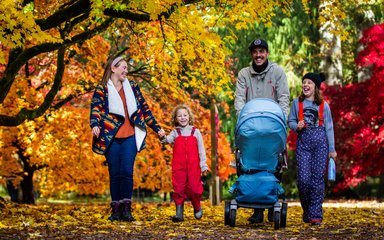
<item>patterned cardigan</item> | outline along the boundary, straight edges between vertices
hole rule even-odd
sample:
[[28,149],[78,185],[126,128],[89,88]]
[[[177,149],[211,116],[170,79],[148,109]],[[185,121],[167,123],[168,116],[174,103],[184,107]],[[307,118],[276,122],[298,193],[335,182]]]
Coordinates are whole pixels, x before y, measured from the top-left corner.
[[[100,133],[99,137],[93,137],[92,150],[98,154],[104,155],[117,132],[120,127],[124,122],[124,117],[126,116],[110,112],[109,100],[108,97],[110,93],[108,90],[108,84],[104,86],[100,85],[95,88],[91,104],[90,119],[90,124],[91,128],[98,126],[100,129]],[[135,100],[137,108],[134,112],[129,114],[131,122],[134,124],[137,149],[139,152],[145,148],[146,130],[146,124],[156,132],[157,132],[161,129],[151,112],[143,96],[137,83],[131,80],[127,80],[123,82],[124,91],[126,96],[127,102],[133,103]],[[127,92],[132,91],[127,87],[131,87],[135,99],[132,99]]]

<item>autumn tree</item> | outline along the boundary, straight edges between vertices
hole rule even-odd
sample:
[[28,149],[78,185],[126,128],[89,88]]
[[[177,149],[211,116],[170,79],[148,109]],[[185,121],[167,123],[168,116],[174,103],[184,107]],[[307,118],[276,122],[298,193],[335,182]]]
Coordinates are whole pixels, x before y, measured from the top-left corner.
[[[360,183],[364,182],[368,176],[375,177],[383,175],[384,163],[383,152],[384,154],[384,111],[383,104],[384,100],[383,89],[384,74],[383,62],[384,50],[383,46],[384,32],[384,24],[379,24],[366,29],[360,41],[364,48],[357,57],[356,62],[358,68],[369,68],[372,74],[370,79],[360,83],[352,83],[342,87],[338,86],[323,86],[322,89],[327,101],[330,105],[334,124],[336,149],[338,153],[336,164],[340,178],[332,191],[339,191],[356,186]],[[295,150],[295,145],[296,135],[291,131],[289,138],[290,147]]]
[[366,176],[379,176],[384,174],[384,116],[384,109],[383,105],[384,99],[384,66],[383,62],[384,56],[384,25],[380,24],[371,27],[365,30],[360,41],[364,47],[356,59],[356,63],[359,68],[369,68],[371,72],[371,78],[362,83],[350,84],[341,88],[328,88],[325,92],[329,98],[335,122],[336,148],[340,157],[338,161],[342,179],[335,190],[353,187],[366,180]]
[[[190,84],[197,89],[204,89],[201,79],[206,80],[204,84],[209,84],[207,91],[223,91],[226,85],[225,68],[220,65],[224,58],[223,49],[214,42],[219,40],[200,17],[201,13],[196,15],[196,19],[202,24],[192,32],[182,22],[191,25],[189,21],[177,15],[188,14],[190,10],[199,12],[199,8],[204,6],[188,6],[192,2],[178,2],[165,3],[164,7],[154,7],[149,2],[133,3],[129,6],[112,2],[70,1],[59,6],[56,2],[24,1],[25,2],[10,1],[0,7],[4,19],[0,29],[2,33],[1,43],[2,47],[1,58],[1,101],[0,126],[20,126],[16,129],[5,128],[1,129],[2,136],[11,133],[15,137],[1,143],[6,150],[1,159],[4,166],[13,161],[17,164],[11,164],[14,169],[4,169],[3,178],[15,173],[21,182],[28,181],[28,191],[23,202],[32,202],[32,180],[34,171],[45,168],[45,176],[41,177],[42,185],[53,187],[52,195],[55,188],[73,190],[73,187],[61,188],[59,183],[54,184],[57,178],[50,176],[54,173],[66,180],[71,179],[77,184],[86,180],[74,180],[76,175],[64,169],[67,165],[73,167],[70,159],[87,158],[87,154],[71,157],[64,154],[58,155],[60,151],[69,152],[62,149],[69,146],[73,152],[76,148],[76,135],[69,130],[74,124],[67,125],[61,132],[64,136],[69,137],[68,141],[59,140],[60,147],[36,143],[52,135],[60,139],[60,130],[56,136],[50,132],[57,118],[63,126],[66,122],[60,115],[74,117],[66,111],[75,112],[75,108],[54,112],[78,96],[92,90],[99,78],[102,63],[106,61],[106,57],[94,53],[99,50],[108,55],[108,49],[96,44],[104,41],[96,36],[109,28],[111,36],[129,33],[129,52],[139,67],[131,72],[138,74],[140,69],[147,69],[147,74],[151,76],[149,84],[154,88],[158,88],[161,82],[164,87],[165,97],[157,100],[181,99],[189,96],[181,90]],[[205,71],[192,71],[193,67],[188,67],[198,57]],[[191,45],[206,48],[196,56]],[[85,45],[89,45],[88,52],[81,53],[78,49]],[[179,13],[171,20],[170,15],[179,8]],[[202,32],[199,38],[190,38],[198,31]],[[52,153],[54,161],[50,162],[46,152]],[[77,139],[78,145],[87,146],[83,140]],[[85,194],[90,192],[88,188],[78,191]],[[184,78],[186,68],[189,68],[188,78]],[[71,60],[77,61],[77,68],[72,65]],[[86,116],[84,111],[77,111],[82,117]],[[130,21],[118,21],[119,17]],[[179,64],[178,54],[183,57]],[[176,45],[183,51],[178,53]],[[211,42],[213,46],[204,47]],[[54,179],[51,183],[45,179]],[[129,30],[119,29],[123,26]],[[87,168],[79,167],[80,171]],[[219,79],[216,85],[212,83]],[[63,157],[61,163],[59,155]],[[181,9],[186,4],[186,9]],[[164,23],[169,19],[169,24]],[[55,172],[49,170],[61,170]]]
[[[383,16],[383,5],[379,2],[367,2],[363,1],[356,5],[346,1],[335,3],[332,6],[339,4],[339,9],[333,11],[338,15],[333,16],[332,7],[323,9],[325,8],[319,6],[320,1],[311,1],[306,4],[299,2],[293,2],[289,17],[278,10],[276,16],[272,18],[272,27],[268,27],[263,24],[256,24],[247,30],[236,31],[233,27],[226,31],[235,31],[237,35],[242,36],[242,38],[237,39],[237,43],[231,46],[233,53],[231,56],[235,59],[237,71],[248,64],[250,60],[248,49],[245,47],[257,36],[261,36],[267,40],[270,47],[270,59],[280,64],[285,68],[288,78],[292,98],[297,97],[301,90],[301,76],[308,71],[320,71],[325,69],[319,67],[322,62],[329,64],[333,61],[340,63],[341,59],[343,72],[336,74],[344,76],[340,81],[343,85],[353,82],[357,82],[361,78],[370,78],[371,73],[369,68],[356,68],[354,61],[360,48],[359,40],[360,32],[367,26],[373,25],[376,22],[382,22]],[[284,183],[289,191],[295,196],[296,163],[293,152],[290,153],[289,170],[284,175]],[[334,40],[340,39],[341,35],[343,41],[336,44],[335,49],[328,51],[328,55],[321,53],[319,46],[323,46],[322,49],[326,49],[332,46],[332,43],[324,44],[325,39],[320,36],[322,25],[330,25],[334,28],[331,32]],[[289,136],[290,149],[295,149],[295,134],[291,133]],[[336,24],[326,23],[323,21],[331,21],[335,18],[343,19]],[[346,165],[340,165],[338,170],[345,172],[339,169]],[[340,9],[344,9],[345,13],[340,12]],[[337,142],[343,142],[342,140],[336,139]],[[339,54],[332,54],[337,50]],[[341,26],[343,31],[339,31]],[[332,99],[333,95],[328,97]]]
[[[117,19],[125,19],[127,26],[132,32],[130,45],[131,49],[136,50],[135,60],[145,60],[153,74],[151,81],[155,86],[165,82],[167,87],[172,93],[176,94],[178,89],[185,85],[199,89],[204,88],[201,79],[213,83],[205,89],[209,92],[225,91],[227,78],[222,64],[225,56],[225,49],[220,38],[212,32],[212,28],[223,26],[228,22],[236,22],[239,28],[246,27],[247,22],[254,21],[269,21],[274,7],[283,6],[287,1],[266,3],[229,1],[225,3],[193,0],[187,1],[164,1],[159,4],[146,1],[137,1],[126,3],[115,1],[93,1],[85,0],[67,1],[62,4],[55,1],[18,1],[6,0],[0,8],[3,17],[1,28],[1,42],[3,51],[0,56],[0,64],[6,65],[0,79],[0,103],[4,102],[21,69],[32,59],[44,53],[57,52],[57,66],[55,76],[56,81],[52,81],[50,90],[46,95],[43,102],[38,104],[33,108],[22,107],[14,113],[10,114],[0,113],[0,126],[17,126],[25,120],[31,120],[45,113],[51,106],[61,86],[61,81],[65,65],[64,59],[71,46],[81,43],[107,30],[115,32],[122,30],[114,28]],[[190,68],[187,74],[191,79],[187,83],[184,76],[180,76],[180,59],[184,60],[184,64],[194,63],[200,56],[200,69]],[[147,49],[146,53],[138,53],[143,48]],[[178,47],[180,52],[175,51]]]
[[[82,119],[76,118],[82,125],[76,130],[86,132],[87,121],[86,116],[87,100],[77,105],[74,102],[77,97],[91,92],[101,75],[102,67],[108,57],[122,51],[127,57],[132,68],[130,77],[140,82],[145,92],[146,97],[155,109],[157,116],[164,116],[176,102],[188,102],[200,116],[202,129],[209,133],[206,110],[211,102],[220,102],[223,97],[232,98],[231,77],[228,73],[226,56],[231,52],[226,46],[233,43],[237,36],[230,32],[221,38],[216,32],[231,23],[237,29],[247,29],[251,23],[258,22],[269,24],[276,8],[280,8],[284,13],[288,13],[291,1],[278,1],[268,2],[231,0],[227,2],[191,0],[165,0],[158,2],[137,0],[128,2],[110,0],[34,1],[24,1],[4,0],[0,7],[1,18],[0,37],[1,48],[0,57],[0,122],[2,138],[1,162],[2,167],[15,160],[18,164],[9,167],[9,171],[18,172],[20,181],[32,178],[32,173],[38,169],[46,175],[38,177],[46,188],[48,193],[50,188],[54,188],[58,176],[65,176],[66,181],[73,179],[72,183],[90,185],[70,172],[75,170],[63,168],[76,166],[75,161],[81,158],[90,164],[100,164],[100,160],[88,161],[91,157],[83,147],[88,145],[85,134],[80,137],[71,129],[73,122],[64,119],[81,115]],[[164,180],[164,185],[158,184],[150,185],[146,180],[150,171],[155,164],[156,171],[166,171],[166,162],[156,161],[155,157],[168,158],[157,153],[160,146],[155,144],[154,136],[149,136],[151,144],[149,151],[138,156],[138,169],[136,179],[139,187],[167,189],[170,185]],[[224,159],[218,161],[224,164],[228,161],[228,144],[223,134],[218,133],[219,146],[225,150],[218,154]],[[57,186],[70,191],[76,191],[86,194],[93,194],[89,186],[82,189],[63,185],[58,181]],[[36,142],[53,135],[57,146]],[[225,168],[219,168],[219,176],[225,179],[231,172]],[[60,151],[64,151],[62,160],[71,164],[47,161],[51,159],[60,159]],[[61,123],[63,128],[55,133],[55,123]],[[91,168],[87,165],[81,165],[78,170]],[[27,171],[27,166],[32,166],[32,172]],[[103,186],[95,191],[103,192]],[[209,147],[210,139],[204,140]],[[76,154],[81,148],[82,154]],[[103,42],[108,39],[108,45]],[[67,155],[75,152],[74,156]],[[106,170],[98,169],[101,173]],[[51,169],[61,170],[56,172]]]
[[[76,97],[86,94],[92,89],[102,74],[102,62],[98,59],[106,59],[109,51],[109,44],[102,38],[96,36],[94,41],[87,41],[80,45],[72,46],[71,51],[77,52],[76,57],[66,57],[66,68],[63,74],[62,85],[50,109],[42,116],[26,121],[15,127],[4,127],[0,129],[1,141],[2,148],[0,162],[2,167],[0,171],[1,180],[12,179],[13,184],[20,187],[23,192],[21,202],[34,203],[34,197],[33,190],[39,190],[43,195],[47,192],[52,195],[57,194],[59,190],[72,190],[75,184],[81,188],[85,187],[81,183],[93,181],[93,185],[100,181],[100,177],[105,181],[105,169],[103,174],[98,174],[95,169],[92,174],[97,173],[94,177],[87,180],[79,180],[78,177],[88,176],[80,173],[85,170],[101,164],[100,158],[91,158],[89,127],[85,119],[89,114],[89,105],[72,103]],[[28,66],[21,71],[15,80],[17,84],[12,85],[8,96],[0,107],[1,111],[10,113],[18,111],[19,107],[32,108],[37,104],[42,103],[46,95],[50,90],[52,81],[55,77],[56,54],[42,54],[29,62]],[[90,194],[94,191],[100,192],[99,188],[104,188],[100,185],[93,190],[86,187],[82,192]],[[36,171],[41,171],[38,176],[34,176]],[[34,180],[41,184],[34,186]],[[88,64],[83,64],[86,59]],[[68,181],[69,177],[73,181]]]

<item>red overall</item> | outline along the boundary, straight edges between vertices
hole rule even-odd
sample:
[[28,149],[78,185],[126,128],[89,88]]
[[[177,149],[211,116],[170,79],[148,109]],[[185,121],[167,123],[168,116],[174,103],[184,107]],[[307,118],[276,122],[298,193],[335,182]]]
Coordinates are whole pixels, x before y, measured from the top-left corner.
[[174,190],[173,197],[176,205],[182,205],[187,197],[190,199],[193,206],[195,210],[200,210],[200,202],[203,190],[201,179],[201,173],[199,156],[197,139],[194,135],[195,128],[193,126],[192,131],[190,136],[182,136],[180,129],[177,128],[178,136],[175,140],[173,151],[172,170],[172,181]]

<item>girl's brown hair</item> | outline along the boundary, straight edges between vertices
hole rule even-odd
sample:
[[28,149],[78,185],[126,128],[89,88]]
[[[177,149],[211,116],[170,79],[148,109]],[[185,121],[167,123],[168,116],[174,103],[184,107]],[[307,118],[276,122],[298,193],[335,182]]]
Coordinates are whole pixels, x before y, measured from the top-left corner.
[[194,117],[191,110],[187,105],[183,104],[179,104],[173,109],[172,114],[172,122],[174,126],[179,126],[177,119],[177,114],[178,110],[183,109],[185,109],[187,112],[189,116],[189,124],[192,125],[193,125],[194,121]]
[[[321,94],[319,89],[316,87],[315,86],[315,91],[314,102],[318,105],[319,105],[323,102],[323,98]],[[302,102],[304,101],[305,97],[305,96],[303,92],[304,91],[302,91],[299,97],[299,101]]]
[[114,66],[117,67],[121,64],[122,61],[126,61],[125,60],[123,57],[117,56],[116,57],[112,57],[108,60],[106,65],[104,69],[104,73],[101,81],[101,85],[106,85],[112,74],[112,63],[118,58],[122,58],[115,63],[114,62]]

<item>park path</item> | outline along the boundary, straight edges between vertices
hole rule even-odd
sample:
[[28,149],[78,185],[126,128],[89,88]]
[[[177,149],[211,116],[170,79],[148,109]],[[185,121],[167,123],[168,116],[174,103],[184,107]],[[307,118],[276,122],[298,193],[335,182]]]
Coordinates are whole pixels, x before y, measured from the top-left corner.
[[170,203],[133,203],[135,222],[111,222],[107,220],[109,213],[109,207],[107,203],[60,203],[40,203],[36,205],[28,205],[14,204],[7,201],[0,204],[0,239],[4,240],[17,239],[133,239],[211,239],[219,240],[224,239],[285,239],[289,240],[346,239],[384,239],[384,203],[376,201],[342,201],[326,200],[324,204],[324,220],[322,226],[312,226],[301,221],[302,211],[298,201],[289,201],[288,208],[287,227],[274,231],[273,224],[266,221],[262,224],[250,224],[247,220],[253,209],[237,209],[236,226],[232,227],[224,225],[224,202],[217,206],[211,206],[207,200],[202,203],[204,215],[201,220],[194,219],[192,206],[187,202],[185,210],[185,221],[181,223],[173,223],[169,218],[174,215],[175,206]]

